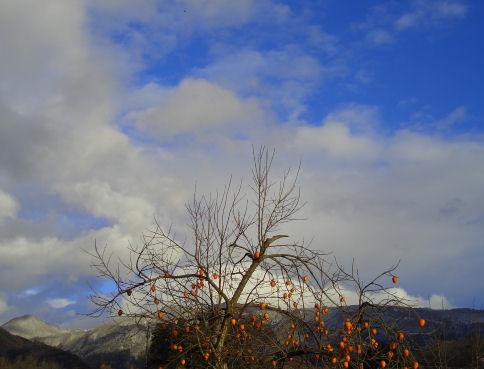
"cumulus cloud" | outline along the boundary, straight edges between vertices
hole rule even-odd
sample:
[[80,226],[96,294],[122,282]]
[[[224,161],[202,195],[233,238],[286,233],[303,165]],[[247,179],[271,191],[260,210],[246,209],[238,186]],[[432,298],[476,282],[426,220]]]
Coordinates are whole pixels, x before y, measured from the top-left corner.
[[[329,114],[323,121],[322,126],[303,126],[298,129],[295,139],[295,146],[300,150],[324,150],[332,156],[336,158],[346,159],[367,160],[375,159],[381,150],[379,143],[369,134],[379,122],[378,113],[375,108],[351,104],[346,107]],[[366,132],[365,136],[361,132]]]
[[[24,288],[30,285],[33,277],[43,284],[50,274],[63,275],[59,278],[67,283],[89,274],[89,258],[81,249],[91,249],[96,238],[100,243],[124,249],[130,240],[137,240],[141,232],[152,222],[156,214],[162,219],[165,213],[177,214],[184,204],[183,190],[172,191],[178,187],[176,178],[155,169],[163,162],[172,164],[175,159],[166,157],[161,149],[147,153],[133,145],[129,138],[110,123],[115,112],[113,100],[117,95],[113,88],[115,84],[114,77],[105,67],[109,59],[98,50],[86,29],[85,10],[79,2],[50,0],[40,7],[36,1],[6,4],[0,15],[0,40],[6,57],[0,60],[0,74],[2,78],[0,89],[0,110],[2,117],[0,140],[0,177],[2,184],[0,195],[0,216],[17,218],[10,221],[9,235],[1,240],[0,280],[11,288]],[[65,217],[96,217],[114,224],[97,230],[83,229],[73,240],[71,235],[62,234],[55,226],[48,232],[35,232],[35,226],[42,225],[44,215],[50,217],[43,225],[47,227]],[[22,219],[17,219],[19,206],[16,199],[22,199]],[[11,274],[19,276],[12,280]]]
[[[328,78],[343,74],[339,64],[326,64],[299,46],[287,44],[261,50],[253,43],[235,51],[220,43],[210,51],[213,61],[188,71],[188,75],[172,86],[150,80],[132,93],[121,87],[131,74],[142,68],[144,54],[160,58],[197,30],[219,29],[271,18],[286,20],[291,14],[289,7],[269,2],[241,1],[229,7],[223,2],[184,1],[160,5],[153,0],[134,5],[132,1],[88,2],[58,0],[3,2],[0,14],[0,81],[0,216],[3,229],[0,244],[0,284],[14,290],[51,284],[71,285],[92,274],[89,257],[82,251],[98,243],[126,259],[126,245],[138,243],[139,235],[156,217],[162,225],[184,226],[184,204],[191,197],[195,180],[201,193],[221,187],[229,175],[248,178],[251,142],[262,142],[277,149],[281,168],[303,156],[301,180],[303,194],[308,203],[303,213],[309,220],[287,225],[291,235],[315,239],[311,247],[332,252],[345,263],[355,258],[362,270],[378,270],[401,259],[401,276],[414,286],[411,296],[431,295],[430,304],[451,293],[462,301],[481,287],[474,277],[484,262],[482,252],[484,145],[477,139],[445,139],[410,128],[387,135],[378,134],[378,107],[350,104],[329,113],[318,126],[304,121],[305,101]],[[401,30],[429,22],[461,18],[466,15],[467,7],[455,1],[428,2],[419,2],[395,27]],[[462,105],[434,124],[444,130],[468,118]],[[69,235],[63,232],[61,218],[76,220],[85,217],[97,222]],[[310,37],[314,44],[327,44],[329,54],[336,53],[336,40],[313,27]],[[373,34],[375,43],[387,43],[393,35],[387,23],[377,23],[366,29],[388,31]],[[50,303],[60,307],[76,303],[67,299],[53,299]],[[8,308],[6,296],[0,296],[0,312]],[[131,53],[139,53],[138,65],[129,64]],[[276,124],[278,112],[285,120],[298,125]],[[96,16],[110,13],[105,22],[93,22]],[[122,34],[126,46],[111,42]],[[176,141],[175,136],[190,137]]]
[[[447,309],[452,309],[454,307],[445,296],[438,294],[433,294],[430,298],[426,299],[422,297],[410,295],[405,289],[393,287],[384,291],[374,292],[369,292],[365,295],[366,301],[370,301],[374,304],[387,304],[397,306],[404,304],[416,308]],[[340,296],[345,297],[345,303],[349,305],[358,305],[360,296],[357,291],[342,287],[326,291],[326,294],[330,296],[331,300],[328,300],[328,306],[333,306],[338,305]]]
[[106,218],[114,220],[125,229],[132,227],[145,227],[147,218],[155,216],[155,208],[151,203],[142,197],[133,196],[128,193],[124,193],[121,191],[114,191],[111,187],[109,183],[93,180],[86,182],[78,182],[74,184],[59,185],[57,189],[66,201],[81,204],[92,215],[97,217]]
[[298,130],[296,140],[296,146],[301,149],[309,150],[320,149],[325,150],[331,155],[337,158],[350,159],[365,158],[369,159],[374,158],[377,153],[377,147],[374,146],[372,141],[364,137],[360,137],[351,134],[349,129],[344,123],[327,123],[320,127],[303,127]]
[[205,80],[187,78],[176,87],[161,94],[157,104],[140,111],[136,111],[128,114],[127,119],[141,130],[151,132],[159,141],[167,141],[177,134],[187,134],[202,133],[207,130],[212,132],[221,130],[226,131],[228,127],[246,128],[255,121],[260,121],[262,117],[262,112],[255,101],[241,99],[233,92]]

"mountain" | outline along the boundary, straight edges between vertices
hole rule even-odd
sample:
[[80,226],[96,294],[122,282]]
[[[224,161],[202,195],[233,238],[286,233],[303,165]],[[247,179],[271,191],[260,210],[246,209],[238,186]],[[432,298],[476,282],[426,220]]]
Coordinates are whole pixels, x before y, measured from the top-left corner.
[[41,320],[34,316],[30,315],[26,315],[19,317],[15,318],[1,326],[11,334],[20,336],[29,339],[36,337],[44,337],[63,334],[63,333],[68,332],[55,325],[47,323]]
[[84,330],[76,330],[65,332],[61,334],[44,337],[38,339],[46,344],[66,350],[77,354],[89,361],[96,364],[109,363],[115,368],[129,368],[131,365],[141,367],[145,357],[147,340],[147,329],[136,324],[136,322],[128,318],[119,318],[118,320],[112,321],[90,329]]
[[54,325],[45,322],[33,316],[28,315],[12,319],[1,327],[11,333],[43,343],[78,355],[98,367],[102,364],[110,364],[114,368],[128,368],[132,365],[136,367],[143,367],[147,341],[146,328],[138,326],[135,321],[125,317],[89,329],[81,330],[64,330]]
[[0,356],[12,362],[20,357],[25,358],[29,357],[38,363],[43,362],[55,364],[62,368],[71,369],[92,369],[93,367],[86,361],[71,353],[47,345],[39,342],[32,342],[25,338],[11,334],[7,330],[0,328]]

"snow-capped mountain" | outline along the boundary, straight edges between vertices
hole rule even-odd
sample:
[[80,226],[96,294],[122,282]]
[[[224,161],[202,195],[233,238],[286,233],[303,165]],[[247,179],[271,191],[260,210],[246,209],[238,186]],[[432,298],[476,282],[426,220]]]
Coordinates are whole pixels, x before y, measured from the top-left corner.
[[128,318],[122,318],[89,329],[79,330],[64,330],[55,325],[49,324],[33,316],[28,315],[12,319],[1,327],[13,334],[49,345],[76,354],[94,364],[111,363],[113,367],[122,367],[144,361],[147,344],[146,328],[136,324],[136,322]]
[[26,315],[12,319],[3,325],[2,324],[2,329],[3,328],[12,334],[17,335],[23,337],[27,339],[45,337],[64,334],[68,332],[55,325],[47,323],[41,320],[34,316],[30,315]]
[[139,357],[145,354],[147,338],[146,332],[146,328],[138,325],[133,321],[128,318],[122,318],[85,330],[74,330],[50,336],[46,336],[39,339],[42,342],[52,346],[61,348],[68,351],[76,353],[83,357],[99,354],[112,353],[122,351],[128,351],[132,357]]

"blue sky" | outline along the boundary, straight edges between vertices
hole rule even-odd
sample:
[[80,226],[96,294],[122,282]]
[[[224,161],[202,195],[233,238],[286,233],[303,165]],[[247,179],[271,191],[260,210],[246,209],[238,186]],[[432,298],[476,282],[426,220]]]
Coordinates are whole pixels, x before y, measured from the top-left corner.
[[177,1],[79,0],[16,1],[0,0],[0,231],[0,323],[25,312],[71,328],[99,324],[77,316],[92,309],[87,300],[88,284],[103,287],[90,266],[91,260],[83,250],[92,250],[95,241],[126,258],[129,242],[136,244],[155,216],[162,225],[175,225],[183,235],[186,222],[185,206],[195,186],[206,192],[222,186],[230,174],[243,179],[249,178],[251,145],[265,144],[278,150],[276,170],[302,162],[301,189],[308,204],[303,211],[306,221],[289,226],[294,239],[314,237],[312,247],[333,253],[345,265],[354,260],[366,278],[399,260],[400,294],[419,306],[484,307],[484,289],[479,277],[484,260],[484,171],[483,42],[483,2],[458,0],[355,1],[181,0]]

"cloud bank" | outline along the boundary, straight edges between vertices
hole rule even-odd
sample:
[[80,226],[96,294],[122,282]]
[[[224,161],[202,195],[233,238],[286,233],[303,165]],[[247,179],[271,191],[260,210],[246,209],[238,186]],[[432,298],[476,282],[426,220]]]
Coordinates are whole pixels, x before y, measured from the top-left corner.
[[[346,265],[354,259],[364,276],[400,261],[399,276],[403,287],[395,292],[421,306],[470,306],[472,296],[479,297],[483,288],[476,278],[484,261],[483,249],[484,195],[484,136],[452,133],[452,129],[467,122],[472,114],[465,105],[445,107],[445,112],[394,124],[383,112],[385,107],[349,97],[343,104],[331,104],[317,95],[339,79],[350,86],[351,60],[361,43],[391,47],[405,31],[423,26],[439,27],[441,21],[466,17],[468,6],[458,2],[415,1],[406,12],[394,13],[378,22],[371,18],[355,28],[364,31],[352,50],[342,44],[342,38],[327,33],[319,26],[303,27],[305,18],[283,3],[240,1],[234,9],[222,1],[206,2],[187,1],[159,4],[151,0],[135,7],[131,1],[90,2],[51,0],[39,4],[35,1],[1,2],[0,41],[3,50],[0,67],[0,286],[5,292],[0,297],[0,319],[12,317],[14,305],[26,313],[31,299],[40,298],[66,321],[72,320],[72,308],[90,310],[85,294],[87,281],[94,282],[89,256],[83,250],[92,250],[95,242],[126,258],[129,243],[139,243],[141,233],[157,219],[160,224],[175,227],[182,238],[186,231],[185,203],[190,200],[196,182],[199,192],[221,188],[231,174],[237,179],[250,179],[251,144],[263,143],[277,150],[275,173],[302,160],[301,189],[307,204],[301,215],[308,220],[287,225],[293,239],[313,239],[311,247],[333,253]],[[165,78],[142,73],[181,47],[197,47],[191,44],[200,32],[208,35],[209,50],[203,58]],[[228,43],[223,34],[239,27],[285,27],[292,30],[294,39],[274,38],[274,46],[264,47],[265,40]],[[35,295],[16,296],[29,288],[39,292]],[[68,292],[79,289],[76,299]]]

